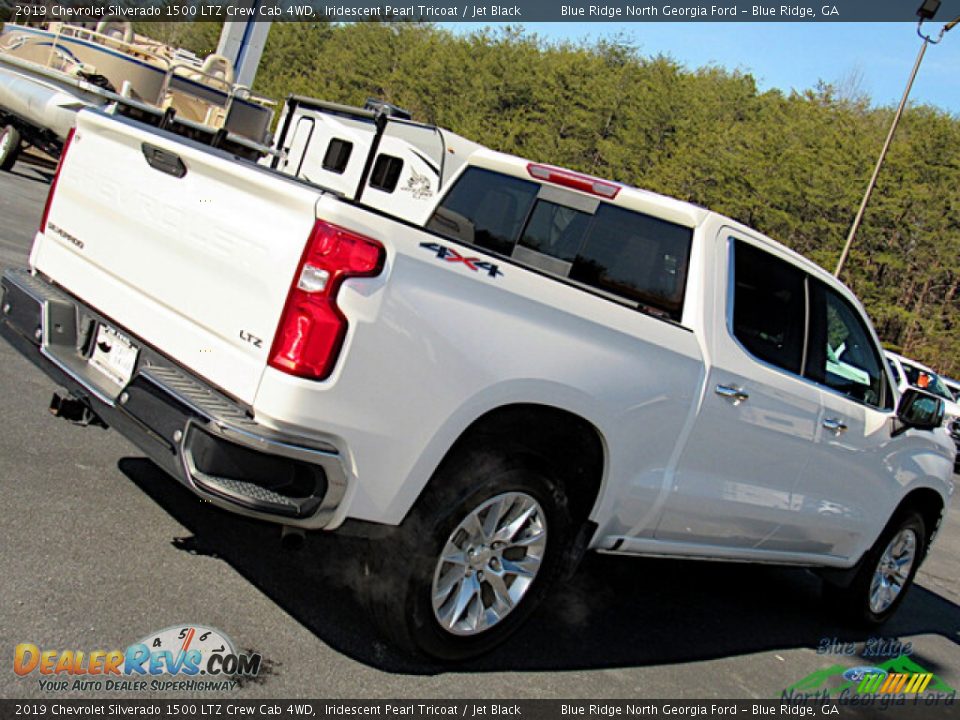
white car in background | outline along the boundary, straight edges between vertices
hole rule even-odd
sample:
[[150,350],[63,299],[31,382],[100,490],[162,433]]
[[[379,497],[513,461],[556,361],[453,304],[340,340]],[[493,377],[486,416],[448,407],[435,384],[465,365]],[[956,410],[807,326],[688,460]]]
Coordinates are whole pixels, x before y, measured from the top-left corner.
[[908,387],[916,387],[943,398],[945,402],[945,424],[960,417],[960,405],[942,378],[931,368],[915,360],[906,358],[890,351],[885,351],[891,369],[901,394]]
[[898,385],[898,389],[901,394],[907,387],[918,387],[944,399],[945,408],[944,417],[944,425],[950,433],[958,452],[955,462],[955,473],[960,473],[960,404],[957,399],[957,394],[960,390],[960,385],[953,381],[946,381],[933,370],[924,364],[889,351],[885,351],[891,370]]
[[[960,419],[955,419],[947,424],[947,426],[952,438],[958,449],[958,454],[955,463],[954,472],[960,474]],[[960,403],[960,381],[944,377],[942,380],[957,402]]]
[[960,402],[960,382],[951,378],[942,377],[943,382],[952,395],[955,401]]

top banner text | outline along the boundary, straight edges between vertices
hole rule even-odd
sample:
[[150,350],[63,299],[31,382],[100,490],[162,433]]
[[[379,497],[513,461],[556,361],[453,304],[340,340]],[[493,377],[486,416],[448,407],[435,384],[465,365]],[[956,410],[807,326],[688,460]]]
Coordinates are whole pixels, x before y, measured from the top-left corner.
[[[917,0],[691,0],[389,0],[131,0],[45,0],[38,2],[0,0],[0,20],[15,22],[99,22],[105,20],[173,22],[208,21],[316,22],[399,21],[447,23],[456,22],[498,22],[519,23],[552,21],[583,22],[852,22],[916,22]],[[938,16],[949,19],[960,15],[960,0],[944,0]]]

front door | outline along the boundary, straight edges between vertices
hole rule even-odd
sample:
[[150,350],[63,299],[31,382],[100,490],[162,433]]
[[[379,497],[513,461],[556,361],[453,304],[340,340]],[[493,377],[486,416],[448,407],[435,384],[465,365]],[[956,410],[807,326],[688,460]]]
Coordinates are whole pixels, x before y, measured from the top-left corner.
[[891,443],[893,396],[881,353],[863,316],[856,306],[836,290],[812,279],[810,286],[811,317],[806,375],[821,387],[823,411],[817,430],[819,437],[816,449],[795,490],[793,504],[804,522],[781,530],[772,543],[772,549],[788,549],[844,557],[851,557],[872,541],[878,526],[878,520],[890,512],[889,503],[898,480],[894,475],[898,466]]

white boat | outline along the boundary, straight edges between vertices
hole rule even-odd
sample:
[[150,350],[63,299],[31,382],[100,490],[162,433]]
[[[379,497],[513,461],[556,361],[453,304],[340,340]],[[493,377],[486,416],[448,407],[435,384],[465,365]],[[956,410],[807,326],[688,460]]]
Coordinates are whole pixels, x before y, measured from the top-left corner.
[[202,60],[191,53],[134,33],[128,22],[105,20],[93,28],[56,22],[37,27],[7,23],[0,32],[0,169],[9,169],[24,144],[34,145],[56,157],[73,123],[78,109],[119,104],[126,112],[152,116],[156,124],[172,125],[190,135],[222,133],[219,142],[232,142],[254,155],[256,146],[266,145],[273,113],[271,100],[253,95],[248,88],[234,83],[233,68],[226,59],[215,54]]

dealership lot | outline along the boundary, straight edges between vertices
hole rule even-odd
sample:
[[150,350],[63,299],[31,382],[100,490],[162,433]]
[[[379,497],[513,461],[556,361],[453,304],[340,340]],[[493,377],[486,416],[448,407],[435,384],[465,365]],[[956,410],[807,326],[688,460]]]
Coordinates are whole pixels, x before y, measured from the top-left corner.
[[[20,679],[12,670],[13,647],[22,642],[57,650],[119,650],[157,630],[194,623],[219,628],[241,649],[263,655],[261,675],[225,695],[230,697],[635,698],[775,698],[786,687],[827,666],[877,664],[878,658],[848,657],[834,651],[848,642],[877,649],[910,648],[912,660],[954,687],[960,687],[960,515],[955,497],[948,524],[920,574],[917,587],[891,623],[875,635],[837,625],[820,597],[819,582],[804,571],[722,564],[687,563],[594,556],[510,642],[491,655],[451,670],[397,656],[378,639],[357,600],[358,590],[372,580],[361,573],[364,543],[336,536],[314,535],[298,553],[281,550],[277,528],[232,516],[204,504],[154,467],[118,435],[95,428],[77,428],[44,412],[54,386],[7,345],[0,342],[0,486],[3,492],[0,514],[5,537],[0,554],[0,574],[5,600],[0,610],[0,694],[4,697],[50,697],[33,674]],[[42,209],[51,169],[18,163],[13,174],[0,174],[0,266],[23,265]]]

